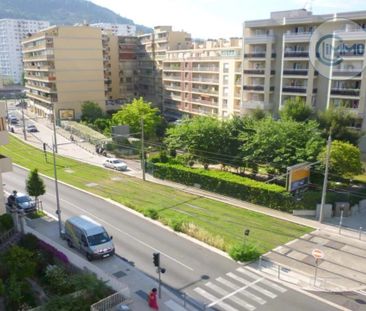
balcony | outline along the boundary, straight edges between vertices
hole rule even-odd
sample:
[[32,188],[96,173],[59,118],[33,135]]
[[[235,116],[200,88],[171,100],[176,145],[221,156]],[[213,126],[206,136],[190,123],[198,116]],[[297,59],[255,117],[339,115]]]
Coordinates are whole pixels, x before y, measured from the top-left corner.
[[192,98],[192,102],[200,104],[209,106],[218,107],[218,102],[206,100],[202,99]]
[[284,86],[282,90],[285,93],[301,93],[305,94],[307,91],[307,87],[305,86]]
[[0,155],[0,173],[11,172],[12,170],[12,163],[10,159],[2,155]]
[[214,90],[199,88],[192,88],[191,91],[193,93],[201,93],[199,94],[203,93],[215,95],[219,96],[218,95],[218,90]]
[[331,95],[349,96],[358,97],[360,96],[360,91],[359,89],[345,88],[332,88],[331,91]]
[[179,76],[175,76],[165,75],[164,74],[163,79],[166,80],[181,81],[181,77]]
[[219,79],[213,79],[198,77],[194,77],[193,76],[192,81],[206,83],[210,83],[219,84]]
[[[253,75],[265,75],[265,69],[245,69],[244,72],[244,74]],[[270,71],[271,75],[275,74],[275,71],[273,70]]]
[[219,71],[219,67],[217,66],[211,66],[213,67],[208,66],[206,67],[192,67],[192,71],[200,72],[201,71],[205,72],[206,71],[217,72]]
[[48,104],[52,103],[56,103],[58,101],[57,98],[57,97],[42,96],[42,95],[35,94],[28,92],[27,93],[27,97],[36,99],[43,102]]
[[29,56],[26,54],[24,54],[23,59],[24,62],[28,62],[32,61],[32,62],[37,60],[40,61],[47,61],[54,60],[54,55],[41,55]]
[[286,42],[306,42],[310,41],[311,35],[312,37],[312,32],[291,32],[285,34],[284,38]]
[[285,68],[283,72],[283,75],[288,75],[303,76],[307,76],[308,74],[308,69],[287,69]]
[[303,51],[288,51],[284,53],[284,57],[287,58],[308,58],[309,56],[309,52]]
[[244,85],[243,90],[250,91],[264,91],[264,85]]
[[333,69],[332,75],[335,77],[361,77],[363,69],[359,68],[361,69]]
[[258,44],[262,43],[273,42],[275,41],[275,36],[273,35],[267,34],[263,34],[261,35],[256,35],[248,36],[244,38],[244,43],[247,44]]
[[164,88],[167,89],[179,90],[180,92],[182,89],[182,87],[181,86],[169,85],[164,85]]
[[57,91],[55,87],[48,87],[35,85],[27,83],[26,82],[25,87],[29,89],[33,89],[48,93],[56,93]]
[[262,52],[258,52],[246,53],[244,54],[244,58],[265,58],[266,56],[266,52],[264,51]]
[[242,106],[243,109],[255,109],[270,110],[272,107],[273,106],[269,103],[263,101],[253,100],[248,100],[250,101],[245,101]]
[[163,70],[166,71],[180,71],[182,70],[180,66],[166,66],[168,67],[164,67]]
[[55,82],[56,78],[57,77],[51,76],[47,76],[31,75],[25,75],[25,80],[32,80],[46,82]]

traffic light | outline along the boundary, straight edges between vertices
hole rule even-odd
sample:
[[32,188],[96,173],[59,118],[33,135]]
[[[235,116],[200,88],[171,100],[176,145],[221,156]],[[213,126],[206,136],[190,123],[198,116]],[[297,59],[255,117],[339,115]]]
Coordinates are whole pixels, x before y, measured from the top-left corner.
[[160,265],[160,253],[153,253],[153,262],[156,267],[159,267]]

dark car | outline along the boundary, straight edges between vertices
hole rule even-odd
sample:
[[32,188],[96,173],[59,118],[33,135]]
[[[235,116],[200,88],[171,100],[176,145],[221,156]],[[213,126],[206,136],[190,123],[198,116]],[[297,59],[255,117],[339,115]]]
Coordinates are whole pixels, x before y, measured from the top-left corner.
[[8,203],[7,205],[8,211],[11,207],[11,205],[15,206],[18,210],[23,210],[27,215],[27,213],[31,213],[36,211],[36,202],[29,197],[28,195],[21,193],[15,193],[17,194],[12,194],[8,199]]
[[28,133],[29,131],[30,133],[33,132],[38,132],[38,130],[36,126],[34,125],[28,125],[26,129]]

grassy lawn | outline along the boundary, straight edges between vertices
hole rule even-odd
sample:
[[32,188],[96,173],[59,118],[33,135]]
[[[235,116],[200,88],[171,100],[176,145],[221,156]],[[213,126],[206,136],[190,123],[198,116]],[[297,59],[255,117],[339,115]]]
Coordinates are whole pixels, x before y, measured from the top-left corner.
[[[152,209],[158,212],[159,220],[164,223],[170,225],[177,222],[192,223],[204,230],[208,234],[224,241],[224,249],[228,249],[231,245],[242,241],[244,229],[251,229],[249,240],[256,245],[261,252],[265,252],[279,245],[289,241],[313,230],[313,229],[274,218],[195,195],[188,194],[170,187],[160,185],[127,176],[120,173],[87,164],[63,157],[57,155],[57,167],[59,180],[80,188],[113,200],[140,212],[146,214]],[[48,153],[48,163],[46,163],[43,152],[11,136],[9,145],[0,147],[0,153],[10,157],[13,162],[31,169],[37,168],[40,173],[53,177],[52,155]],[[91,182],[99,185],[90,188]]]

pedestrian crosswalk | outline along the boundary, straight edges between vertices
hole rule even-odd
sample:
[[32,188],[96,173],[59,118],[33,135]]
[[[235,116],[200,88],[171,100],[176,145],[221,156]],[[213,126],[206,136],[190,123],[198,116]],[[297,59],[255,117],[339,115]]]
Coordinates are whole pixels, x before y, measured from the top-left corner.
[[279,285],[252,272],[246,268],[240,267],[234,272],[228,272],[225,276],[221,276],[215,279],[205,283],[202,286],[194,288],[194,292],[203,300],[208,310],[237,311],[253,311],[271,301],[287,291],[284,287]]

